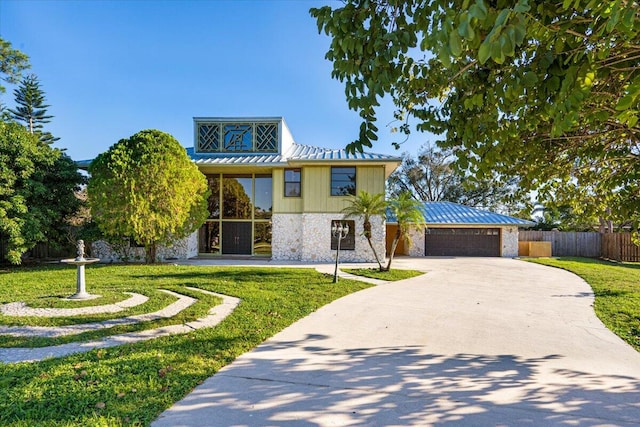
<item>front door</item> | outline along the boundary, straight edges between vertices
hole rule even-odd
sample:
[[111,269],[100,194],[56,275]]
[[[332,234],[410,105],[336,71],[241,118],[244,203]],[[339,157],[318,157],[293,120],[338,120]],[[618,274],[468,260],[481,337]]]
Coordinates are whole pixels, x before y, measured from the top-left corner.
[[233,222],[223,221],[222,226],[222,254],[239,255],[251,255],[252,247],[252,222]]

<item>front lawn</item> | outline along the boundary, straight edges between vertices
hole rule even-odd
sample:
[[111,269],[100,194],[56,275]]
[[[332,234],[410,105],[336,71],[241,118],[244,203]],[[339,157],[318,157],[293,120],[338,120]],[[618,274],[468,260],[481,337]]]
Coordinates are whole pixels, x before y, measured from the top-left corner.
[[424,272],[415,270],[404,270],[392,269],[388,271],[380,271],[376,268],[358,268],[356,269],[341,269],[343,272],[355,275],[387,281],[395,281],[407,279],[425,274]]
[[[205,300],[204,295],[183,288],[189,286],[238,297],[242,301],[232,314],[214,328],[200,329],[186,335],[164,337],[136,344],[99,350],[35,363],[0,364],[0,426],[147,426],[165,409],[180,399],[202,381],[236,358],[292,323],[335,299],[370,286],[361,282],[342,280],[337,285],[332,283],[332,277],[307,269],[194,267],[165,265],[151,266],[107,266],[97,265],[86,268],[87,292],[105,295],[105,300],[95,300],[93,304],[105,304],[128,296],[117,296],[125,291],[141,293],[151,297],[144,306],[116,314],[90,316],[92,321],[121,316],[156,309],[168,301],[158,302],[162,294],[158,289],[172,289]],[[57,306],[56,297],[75,293],[75,269],[56,267],[7,270],[0,274],[0,303],[26,300],[40,306]],[[216,300],[206,300],[184,313],[177,324],[199,316]],[[35,320],[38,324],[62,324],[86,322],[89,316],[79,318]],[[6,338],[3,344],[41,345],[50,343],[26,338]],[[30,321],[0,316],[0,323],[24,324]],[[110,333],[99,330],[93,337]]]
[[568,258],[552,259],[542,258],[540,259],[526,259],[528,261],[564,269],[572,272],[583,278],[593,289],[595,296],[594,308],[597,315],[604,324],[611,330],[635,348],[640,352],[640,264],[630,263],[614,263],[605,261],[583,258]]

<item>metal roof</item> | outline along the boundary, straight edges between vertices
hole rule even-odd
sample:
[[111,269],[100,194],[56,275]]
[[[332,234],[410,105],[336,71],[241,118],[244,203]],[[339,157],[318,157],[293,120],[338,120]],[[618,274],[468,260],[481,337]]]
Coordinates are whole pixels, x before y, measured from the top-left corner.
[[[492,212],[474,208],[450,202],[425,202],[421,209],[427,225],[515,225],[525,227],[534,225],[534,222]],[[396,223],[396,218],[388,210],[387,215],[387,222],[392,223]]]
[[305,145],[294,144],[287,156],[288,160],[303,161],[333,161],[337,160],[356,161],[401,161],[401,157],[364,152],[360,153],[350,153],[343,149],[329,149]]
[[194,162],[199,165],[226,165],[247,164],[274,165],[279,164],[285,166],[287,162],[326,161],[385,161],[400,162],[401,158],[388,155],[369,153],[358,153],[352,154],[343,149],[330,149],[298,144],[294,143],[290,149],[284,154],[273,153],[255,154],[257,153],[243,154],[215,153],[196,153],[193,147],[187,148],[187,153]]

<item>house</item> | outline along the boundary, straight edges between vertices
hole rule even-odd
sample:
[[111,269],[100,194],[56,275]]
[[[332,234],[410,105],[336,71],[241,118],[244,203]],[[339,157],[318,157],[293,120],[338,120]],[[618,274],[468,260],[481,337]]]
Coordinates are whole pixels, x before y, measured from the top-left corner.
[[[409,247],[400,244],[395,253],[413,256],[478,256],[501,257],[518,257],[518,228],[534,226],[534,222],[492,212],[473,208],[450,202],[425,202],[421,209],[427,226],[425,230],[413,230],[409,236],[413,244]],[[393,238],[397,229],[396,219],[391,215],[387,215],[387,252],[389,252]]]
[[[341,260],[369,262],[375,260],[366,240],[363,236],[362,222],[355,218],[346,219],[340,211],[347,205],[349,196],[361,190],[371,193],[385,192],[385,180],[401,162],[400,158],[387,155],[364,153],[348,154],[345,150],[314,147],[296,143],[282,117],[237,118],[195,117],[194,122],[194,146],[187,149],[187,153],[207,179],[211,193],[209,200],[209,217],[199,230],[187,238],[177,242],[170,248],[159,248],[158,255],[164,259],[184,259],[199,256],[243,256],[266,257],[276,260],[326,261],[335,259],[336,238],[332,236],[332,224],[338,220],[349,226],[349,233],[341,242]],[[103,247],[94,247],[94,255],[105,260],[113,259],[109,245],[103,242]],[[384,217],[372,221],[374,235],[385,235]],[[384,253],[384,239],[376,243],[378,253]]]

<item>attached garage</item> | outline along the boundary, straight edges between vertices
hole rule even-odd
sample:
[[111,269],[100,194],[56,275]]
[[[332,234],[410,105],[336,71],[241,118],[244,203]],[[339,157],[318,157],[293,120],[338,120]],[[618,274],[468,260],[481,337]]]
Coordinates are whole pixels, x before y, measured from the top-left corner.
[[[505,215],[473,208],[449,202],[426,202],[422,210],[427,226],[425,230],[414,230],[411,234],[412,245],[399,245],[395,255],[426,256],[505,257],[514,257],[518,255],[518,227],[531,227],[533,222]],[[397,229],[397,225],[394,218],[388,215],[387,220],[387,252],[390,252],[390,243]]]

